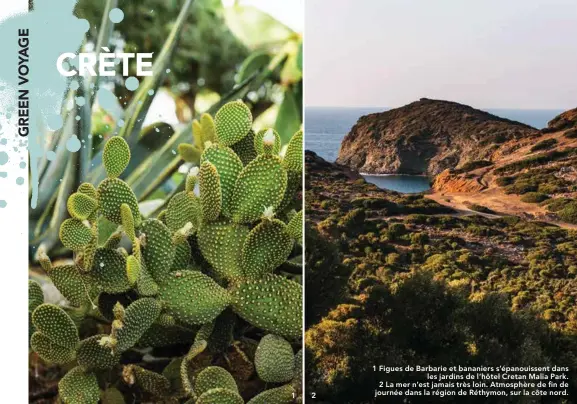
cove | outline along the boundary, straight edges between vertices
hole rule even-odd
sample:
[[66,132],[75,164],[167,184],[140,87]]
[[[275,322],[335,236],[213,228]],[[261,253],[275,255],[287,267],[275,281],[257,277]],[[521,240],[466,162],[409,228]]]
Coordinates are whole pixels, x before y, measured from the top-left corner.
[[374,184],[380,188],[394,191],[402,193],[418,193],[428,191],[431,187],[429,178],[425,176],[411,175],[375,175],[361,174],[367,182]]

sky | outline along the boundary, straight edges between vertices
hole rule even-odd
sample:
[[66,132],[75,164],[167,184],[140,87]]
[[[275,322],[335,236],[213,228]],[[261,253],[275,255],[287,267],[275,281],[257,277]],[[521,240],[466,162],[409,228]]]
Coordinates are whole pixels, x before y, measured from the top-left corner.
[[450,0],[307,0],[305,11],[305,100],[306,106],[332,106],[399,107],[423,97],[455,101],[481,108],[566,109],[577,107],[577,0],[482,0],[472,1]]

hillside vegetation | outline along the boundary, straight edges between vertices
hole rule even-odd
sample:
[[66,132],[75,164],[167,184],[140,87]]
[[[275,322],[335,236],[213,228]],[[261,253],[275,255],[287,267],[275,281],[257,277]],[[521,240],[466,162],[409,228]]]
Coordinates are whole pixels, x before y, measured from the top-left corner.
[[[374,389],[383,378],[383,374],[372,372],[372,365],[398,365],[414,364],[479,366],[484,365],[564,365],[572,368],[571,395],[577,394],[577,231],[542,222],[528,221],[518,217],[467,215],[420,195],[405,195],[378,189],[341,165],[328,163],[313,153],[307,152],[306,202],[307,206],[306,257],[307,301],[306,332],[308,391],[316,391],[319,399],[334,403],[374,403]],[[404,374],[403,381],[418,380],[423,376]],[[389,397],[387,402],[405,402],[403,397]],[[455,398],[445,397],[441,402],[458,402]],[[476,402],[500,402],[483,397]],[[387,381],[402,377],[389,375]]]

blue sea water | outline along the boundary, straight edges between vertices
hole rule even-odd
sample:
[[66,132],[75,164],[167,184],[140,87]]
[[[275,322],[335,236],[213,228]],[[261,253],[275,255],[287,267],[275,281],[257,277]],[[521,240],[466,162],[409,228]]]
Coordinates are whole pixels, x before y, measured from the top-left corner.
[[[337,158],[341,142],[344,137],[360,117],[367,114],[385,111],[390,108],[383,107],[363,108],[319,107],[306,107],[305,112],[305,149],[313,151],[326,160],[333,162]],[[429,181],[427,177],[417,176],[393,175],[395,176],[364,176],[367,181],[374,183],[380,187],[406,193],[421,192],[429,189]],[[548,122],[564,110],[534,110],[512,109],[486,109],[486,111],[495,115],[523,123],[539,129],[546,127]]]

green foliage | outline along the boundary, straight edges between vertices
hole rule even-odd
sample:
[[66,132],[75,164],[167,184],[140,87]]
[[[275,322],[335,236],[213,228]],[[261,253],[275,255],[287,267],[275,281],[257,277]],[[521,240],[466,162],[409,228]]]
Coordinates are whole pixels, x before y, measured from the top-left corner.
[[212,389],[219,388],[223,388],[238,393],[238,387],[232,375],[222,367],[214,366],[210,366],[203,369],[196,377],[194,387],[195,394],[200,395]]
[[240,100],[227,103],[217,112],[215,116],[216,138],[221,145],[230,146],[242,140],[248,133],[252,126],[252,115],[250,109]]
[[[573,293],[577,268],[577,232],[550,224],[525,220],[519,217],[492,218],[481,216],[440,215],[441,206],[429,203],[423,195],[403,195],[383,190],[350,178],[339,166],[327,164],[314,156],[306,154],[308,212],[305,237],[307,311],[305,340],[307,391],[316,391],[319,401],[346,403],[375,402],[374,386],[385,380],[392,383],[425,381],[417,374],[385,374],[367,371],[367,364],[378,363],[415,365],[419,364],[477,366],[495,363],[519,366],[529,363],[547,366],[562,363],[572,369],[577,369],[576,323],[576,297]],[[547,181],[567,190],[570,186],[554,176],[567,172],[555,166],[512,173],[503,185],[511,185],[518,181],[537,188]],[[571,198],[557,198],[552,203],[558,211],[571,204]],[[321,208],[325,200],[331,200],[330,210]],[[577,385],[571,381],[568,391],[577,392]],[[456,398],[446,396],[445,402],[461,402]],[[407,399],[389,397],[392,403]]]
[[525,193],[521,198],[521,201],[528,203],[539,203],[549,199],[548,195],[538,192],[527,192],[529,193]]
[[291,338],[301,336],[302,320],[302,287],[297,283],[275,274],[267,274],[257,280],[247,280],[232,291],[232,304],[233,310],[248,322],[272,333]]
[[295,357],[291,345],[284,338],[271,334],[269,334],[262,338],[255,353],[255,365],[257,373],[262,380],[272,383],[279,383],[286,382],[294,378],[295,370]]
[[244,402],[241,396],[237,393],[228,389],[222,388],[215,388],[207,391],[201,394],[195,404],[243,404]]
[[248,279],[259,279],[264,275],[271,272],[286,261],[292,250],[294,242],[289,233],[286,225],[281,221],[277,219],[263,220],[254,228],[249,232],[242,250],[240,265],[243,271],[244,277]]
[[120,356],[119,356],[118,352],[111,353],[110,349],[101,344],[101,340],[107,336],[104,334],[98,334],[81,341],[78,347],[77,354],[77,360],[79,365],[86,369],[108,369],[114,367],[119,361]]
[[170,382],[165,376],[143,368],[139,366],[131,364],[124,367],[122,374],[124,381],[129,385],[136,385],[143,391],[151,394],[155,397],[163,397],[169,394],[170,388]]
[[[228,137],[237,127],[247,128],[225,121],[243,109],[239,100],[231,111],[221,114],[213,125],[210,115],[202,116],[197,136],[207,136],[201,158],[183,182],[184,191],[176,192],[163,205],[162,215],[145,218],[129,183],[117,177],[130,165],[125,141],[115,136],[103,147],[107,177],[96,187],[84,183],[72,197],[73,217],[64,221],[59,233],[62,243],[74,251],[75,260],[68,264],[54,266],[42,250],[38,255],[43,269],[72,307],[68,313],[56,306],[44,304],[37,284],[30,284],[31,348],[46,362],[77,365],[61,382],[60,398],[77,396],[88,402],[101,394],[92,383],[103,370],[114,380],[123,364],[122,379],[154,403],[194,397],[197,403],[245,402],[235,381],[241,372],[245,380],[254,372],[256,343],[242,348],[234,338],[247,331],[246,322],[250,323],[250,331],[259,334],[270,332],[290,338],[298,350],[302,331],[302,289],[298,273],[301,250],[294,243],[302,238],[302,207],[298,206],[299,183],[287,189],[288,172],[297,177],[298,158],[293,153],[290,164],[263,144],[263,152],[245,164],[233,149],[220,142],[219,126],[226,129]],[[267,380],[291,381],[294,375],[294,357],[292,344],[279,337],[284,343],[263,348],[264,355],[258,354],[263,377],[257,381],[262,391]],[[143,353],[148,348],[163,348],[176,357],[183,354],[175,347],[189,344],[191,350],[179,363],[179,393],[168,378],[154,369],[141,367]],[[283,363],[282,377],[267,369],[266,363]],[[226,357],[227,369],[211,366],[207,356],[219,364]],[[88,209],[78,202],[85,199],[94,202]],[[83,391],[76,390],[75,382],[87,386]]]
[[36,308],[44,302],[44,295],[41,286],[35,281],[29,279],[28,290],[28,298],[29,304],[28,308],[29,312],[33,312]]
[[568,129],[570,130],[566,130],[563,135],[565,137],[568,139],[577,139],[577,129]]
[[67,202],[67,207],[69,214],[73,217],[77,219],[82,220],[88,219],[91,215],[97,208],[98,205],[96,199],[92,197],[84,194],[80,192],[76,192],[70,196]]
[[494,165],[493,164],[493,162],[485,160],[479,160],[477,161],[470,161],[462,165],[459,169],[455,170],[456,173],[466,173],[477,169],[486,167]]
[[562,209],[558,211],[558,216],[563,220],[569,223],[577,224],[577,201],[573,201],[565,205]]
[[103,151],[103,165],[109,178],[119,177],[127,167],[129,163],[131,155],[129,147],[125,140],[122,137],[116,136],[111,138],[106,144]]
[[65,404],[96,404],[99,402],[100,392],[96,376],[93,372],[84,370],[80,367],[75,367],[66,374],[60,381],[58,385],[60,397]]
[[532,153],[538,151],[550,149],[558,144],[557,140],[553,138],[549,138],[541,141],[531,147],[530,152]]
[[97,189],[98,195],[98,201],[102,215],[107,219],[113,223],[122,224],[121,210],[120,209],[123,204],[128,205],[131,210],[135,221],[135,225],[138,225],[140,221],[140,213],[136,197],[131,188],[122,180],[115,178],[108,178],[101,182]]
[[112,344],[112,351],[121,353],[134,346],[146,331],[155,321],[160,314],[161,306],[159,302],[153,298],[141,298],[130,304],[122,316],[115,315],[115,321],[120,322],[115,325],[119,328],[114,333],[115,323],[113,323],[113,335],[110,337],[117,339]]
[[220,176],[216,168],[212,163],[206,161],[201,164],[199,175],[200,200],[201,204],[202,217],[203,221],[209,222],[217,219],[220,215],[222,204],[222,194]]
[[291,384],[288,384],[283,386],[270,389],[263,392],[252,398],[247,404],[266,404],[270,403],[281,404],[288,404],[293,403],[296,392],[294,388]]
[[[190,325],[205,324],[215,319],[224,309],[230,302],[230,297],[227,291],[221,287],[213,280],[208,276],[196,271],[183,270],[175,272],[160,285],[159,294],[159,298],[164,304],[165,309],[176,319],[184,324]],[[193,301],[190,298],[190,294],[196,297]]]
[[287,185],[287,173],[282,164],[282,159],[278,156],[262,154],[258,156],[246,166],[239,175],[234,188],[231,207],[232,219],[238,223],[248,223],[257,221],[264,213],[265,209],[272,209],[275,213],[283,198]]

